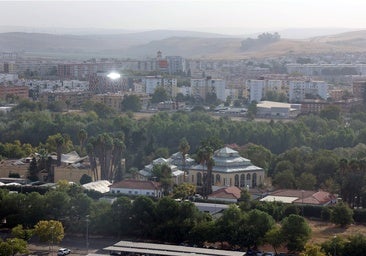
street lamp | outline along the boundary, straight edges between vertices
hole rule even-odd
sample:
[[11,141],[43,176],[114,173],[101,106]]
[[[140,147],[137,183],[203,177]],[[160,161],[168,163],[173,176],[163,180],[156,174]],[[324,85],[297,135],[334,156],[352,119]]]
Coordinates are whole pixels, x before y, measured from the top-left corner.
[[54,226],[51,226],[51,256],[53,256],[53,250],[54,236]]
[[304,201],[303,203],[304,197],[304,190],[301,191],[302,195],[302,215],[304,218]]
[[338,255],[336,253],[336,247],[337,245],[336,240],[337,236],[335,234],[333,238],[334,250],[334,256]]
[[88,228],[89,224],[89,215],[86,215],[86,241],[87,255],[89,254],[88,250],[89,252],[89,226]]

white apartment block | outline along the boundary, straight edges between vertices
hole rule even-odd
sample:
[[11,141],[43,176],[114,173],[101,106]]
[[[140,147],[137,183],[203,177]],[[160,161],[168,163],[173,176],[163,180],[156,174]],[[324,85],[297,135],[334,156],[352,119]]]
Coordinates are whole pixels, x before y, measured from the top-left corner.
[[166,56],[166,60],[168,61],[168,70],[169,74],[178,74],[186,71],[186,66],[185,59],[180,56]]
[[38,92],[45,92],[64,91],[84,91],[89,90],[89,82],[87,81],[71,80],[64,81],[58,80],[28,80],[20,82],[22,83],[22,84],[27,86],[31,89],[35,89],[40,91]]
[[265,80],[247,80],[247,87],[249,88],[250,92],[250,102],[256,101],[257,102],[261,101],[264,95],[263,95],[265,84]]
[[222,101],[226,101],[226,83],[225,81],[221,79],[202,78],[200,79],[191,79],[191,86],[192,96],[198,96],[202,98],[202,99],[206,99],[206,95],[209,93],[215,93],[218,99]]
[[287,95],[288,93],[288,88],[287,81],[285,80],[270,80],[264,79],[266,80],[247,80],[246,83],[248,89],[249,87],[250,95],[250,102],[256,101],[257,102],[261,101],[268,91],[274,91],[278,93],[283,93]]
[[153,94],[158,86],[163,86],[167,92],[171,97],[175,97],[177,93],[177,79],[175,78],[163,78],[160,76],[148,76],[143,78],[143,84],[145,84],[146,94]]
[[309,95],[316,97],[319,97],[323,99],[327,99],[328,97],[328,85],[326,82],[322,81],[313,81],[307,80],[309,81],[290,81],[289,84],[289,101],[292,102],[299,102],[303,100]]
[[148,76],[143,78],[143,82],[145,85],[146,93],[149,94],[153,94],[155,90],[157,87],[162,85],[162,77]]
[[366,64],[297,64],[294,63],[286,65],[288,75],[289,74],[294,73],[298,73],[302,74],[306,76],[311,76],[334,75],[366,75]]
[[18,80],[18,75],[16,74],[10,74],[4,73],[0,73],[0,83],[9,82],[14,82]]

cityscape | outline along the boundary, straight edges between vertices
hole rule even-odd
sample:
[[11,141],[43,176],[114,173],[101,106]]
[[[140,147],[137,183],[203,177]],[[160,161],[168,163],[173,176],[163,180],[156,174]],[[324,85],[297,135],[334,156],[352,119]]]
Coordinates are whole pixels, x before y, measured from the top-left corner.
[[[166,1],[162,0],[142,1],[122,0],[103,3],[99,1],[20,1],[0,3],[5,11],[0,25],[0,255],[69,255],[182,255],[329,256],[366,255],[366,31],[362,26],[362,2],[330,1],[278,1],[277,5],[265,0],[253,1]],[[333,6],[333,15],[324,13],[328,6]],[[10,12],[18,14],[11,23]],[[282,14],[282,19],[274,17],[274,13]]]

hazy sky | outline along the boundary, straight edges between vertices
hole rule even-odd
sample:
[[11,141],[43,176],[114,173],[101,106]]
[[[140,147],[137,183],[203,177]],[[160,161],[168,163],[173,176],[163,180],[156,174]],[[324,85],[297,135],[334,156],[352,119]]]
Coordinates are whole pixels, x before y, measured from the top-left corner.
[[56,1],[52,0],[46,1],[0,1],[0,26],[54,27],[75,28],[95,28],[141,30],[146,29],[170,29],[201,30],[222,32],[226,28],[228,33],[235,33],[240,28],[250,31],[256,29],[308,28],[366,28],[366,0],[240,0],[236,1],[230,0],[149,0],[141,1],[137,0],[121,1]]

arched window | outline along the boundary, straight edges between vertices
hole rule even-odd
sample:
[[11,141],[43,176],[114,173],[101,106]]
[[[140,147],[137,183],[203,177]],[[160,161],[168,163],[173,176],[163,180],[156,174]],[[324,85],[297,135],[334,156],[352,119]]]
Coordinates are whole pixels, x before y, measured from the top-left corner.
[[237,174],[236,173],[235,178],[234,185],[238,187],[239,187],[239,175]]
[[243,187],[245,187],[245,176],[246,175],[242,174],[240,176],[240,185],[241,189]]
[[257,185],[257,174],[255,173],[253,173],[252,178],[252,187],[256,187]]
[[240,187],[245,187],[245,174],[241,174],[240,177]]
[[221,185],[221,178],[219,174],[216,174],[216,185]]
[[199,171],[197,174],[197,186],[202,186],[202,175]]
[[248,172],[247,177],[247,181],[251,180],[251,176]]
[[214,180],[214,175],[212,173],[211,180],[211,185],[215,185]]

